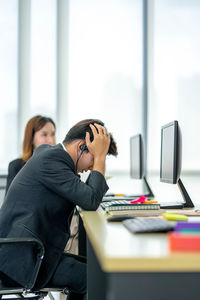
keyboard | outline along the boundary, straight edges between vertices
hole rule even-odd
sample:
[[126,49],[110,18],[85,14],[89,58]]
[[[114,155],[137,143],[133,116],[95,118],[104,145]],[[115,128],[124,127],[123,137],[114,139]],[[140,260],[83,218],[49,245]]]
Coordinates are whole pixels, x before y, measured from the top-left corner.
[[99,205],[104,209],[105,209],[110,206],[118,204],[120,205],[123,204],[130,204],[130,200],[126,201],[128,200],[112,200],[114,201],[103,202]]
[[147,233],[162,232],[166,232],[171,231],[174,229],[175,225],[176,224],[169,221],[159,217],[139,217],[137,218],[131,219],[127,219],[122,222],[123,224],[127,229],[133,233]]

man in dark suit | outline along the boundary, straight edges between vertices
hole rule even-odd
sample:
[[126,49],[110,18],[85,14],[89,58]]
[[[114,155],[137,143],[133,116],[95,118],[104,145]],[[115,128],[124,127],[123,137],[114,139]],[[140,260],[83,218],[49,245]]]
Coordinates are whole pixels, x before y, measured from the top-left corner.
[[[37,148],[32,156],[14,179],[9,189],[4,202],[0,211],[0,237],[35,237],[43,242],[45,249],[45,255],[41,267],[36,285],[39,288],[43,287],[48,284],[64,287],[70,287],[73,292],[70,299],[82,299],[86,293],[86,264],[83,258],[71,254],[63,253],[63,251],[70,235],[69,231],[71,219],[75,206],[77,205],[86,210],[96,210],[108,188],[104,177],[105,173],[105,162],[107,154],[117,155],[117,150],[115,142],[111,134],[109,134],[101,121],[92,119],[81,121],[71,128],[62,143],[55,146],[43,145]],[[30,272],[34,264],[32,252],[23,247],[15,249],[15,247],[3,247],[0,252],[0,272],[13,282],[25,286],[30,279]],[[79,177],[78,173],[89,170],[91,171],[86,183],[82,182]],[[18,265],[23,272],[17,272]],[[14,256],[16,260],[9,260]]]

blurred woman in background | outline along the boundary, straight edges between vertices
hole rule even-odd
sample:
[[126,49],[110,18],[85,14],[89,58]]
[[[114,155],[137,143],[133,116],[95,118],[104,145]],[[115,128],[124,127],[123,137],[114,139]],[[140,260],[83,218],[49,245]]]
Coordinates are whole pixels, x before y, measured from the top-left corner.
[[29,159],[32,156],[34,149],[43,144],[48,144],[52,145],[52,146],[56,144],[56,139],[55,134],[56,130],[56,126],[54,122],[51,118],[39,115],[36,115],[29,120],[25,128],[23,144],[23,150],[22,157],[14,160],[10,162],[8,168],[8,172],[6,188],[6,193],[12,181],[17,174],[24,165]]

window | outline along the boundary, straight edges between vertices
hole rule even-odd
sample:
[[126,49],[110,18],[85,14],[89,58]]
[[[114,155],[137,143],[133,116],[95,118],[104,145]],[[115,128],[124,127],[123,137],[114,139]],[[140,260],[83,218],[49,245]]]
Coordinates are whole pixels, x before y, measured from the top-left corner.
[[[136,0],[127,0],[107,1],[75,0],[69,2],[69,94],[66,115],[67,122],[70,127],[80,120],[86,118],[98,118],[103,120],[108,128],[113,134],[117,142],[119,153],[117,161],[111,156],[108,160],[107,171],[129,171],[129,137],[141,132],[142,124],[142,1]],[[26,30],[27,37],[23,35],[23,40],[29,49],[30,44],[30,67],[28,62],[26,71],[31,78],[27,80],[26,91],[28,96],[23,97],[22,106],[18,107],[17,90],[17,83],[18,73],[17,64],[18,38],[17,34],[18,26],[18,1],[0,1],[1,26],[1,42],[0,53],[3,66],[0,70],[1,81],[5,83],[1,92],[2,104],[0,137],[5,147],[0,149],[1,157],[1,168],[6,170],[8,162],[21,154],[17,149],[19,139],[18,124],[22,131],[29,118],[38,113],[50,116],[56,121],[57,97],[57,67],[56,63],[57,55],[57,29],[56,22],[57,10],[57,0],[35,0],[30,2],[30,19],[28,15],[25,22],[30,22],[30,33]],[[19,107],[21,114],[17,115]],[[12,147],[9,146],[12,140]]]
[[200,105],[199,97],[200,93],[200,87],[199,83],[200,77],[200,44],[199,33],[200,3],[198,0],[188,1],[170,0],[162,0],[164,1],[155,0],[154,15],[154,25],[153,56],[151,57],[153,67],[149,74],[154,74],[153,83],[150,87],[149,116],[149,122],[148,126],[149,134],[148,140],[149,144],[148,151],[148,161],[149,169],[154,170],[159,170],[160,158],[160,134],[161,126],[176,119],[178,120],[182,131],[183,148],[183,159],[182,164],[183,170],[200,170],[200,164],[199,156],[200,150],[200,141],[199,137],[200,119],[199,117]]
[[0,138],[1,142],[0,153],[0,170],[7,170],[7,162],[15,157],[17,153],[17,88],[17,54],[18,22],[18,1],[12,0],[8,0],[6,1],[0,0],[0,69],[0,80],[1,84],[0,95],[1,102],[0,117]]
[[56,0],[35,0],[31,2],[31,71],[31,89],[30,93],[31,97],[31,106],[30,115],[27,120],[34,115],[39,113],[44,115],[53,117],[55,120],[56,106]]
[[117,161],[113,158],[108,158],[108,163],[107,170],[129,170],[129,139],[131,135],[141,132],[142,86],[142,1],[121,0],[115,1],[108,0],[94,1],[88,0],[84,1],[78,0],[74,0],[70,2],[70,22],[69,43],[70,47],[69,62],[69,122],[70,127],[81,119],[88,118],[98,118],[103,120],[108,128],[112,133],[118,144],[119,155]]

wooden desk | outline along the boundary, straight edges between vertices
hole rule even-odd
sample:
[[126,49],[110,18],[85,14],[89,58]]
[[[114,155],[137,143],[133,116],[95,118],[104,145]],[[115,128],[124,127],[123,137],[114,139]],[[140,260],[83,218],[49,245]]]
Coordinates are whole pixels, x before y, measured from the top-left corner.
[[150,300],[179,300],[198,299],[200,279],[200,253],[170,253],[168,247],[167,238],[166,234],[143,234],[137,235],[131,234],[121,223],[107,223],[104,215],[100,212],[88,212],[84,211],[81,215],[88,238],[87,252],[88,262],[88,300]]

